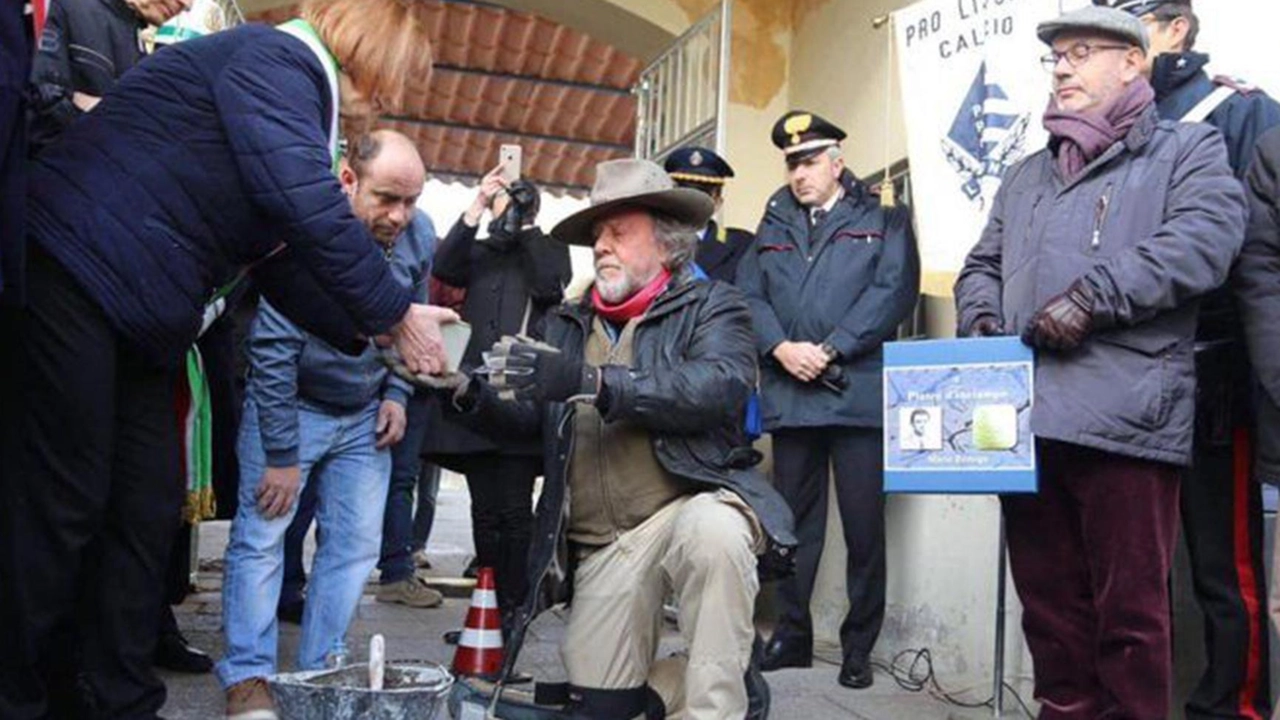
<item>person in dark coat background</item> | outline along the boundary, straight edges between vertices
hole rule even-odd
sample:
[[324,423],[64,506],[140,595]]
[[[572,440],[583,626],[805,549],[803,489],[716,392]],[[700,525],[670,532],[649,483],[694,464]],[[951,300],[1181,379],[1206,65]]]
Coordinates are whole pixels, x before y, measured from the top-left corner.
[[[89,2],[52,1],[32,65],[31,89],[33,98],[30,120],[30,151],[33,156],[56,143],[75,120],[92,111],[123,74],[137,65],[147,54],[139,33],[149,25],[161,25],[189,7],[193,0],[97,0]],[[191,645],[180,630],[170,605],[182,603],[190,586],[190,525],[175,517],[175,541],[165,578],[166,600],[159,617],[159,635],[155,655],[155,665],[180,672],[202,673],[212,671],[213,661],[205,652]],[[228,359],[233,355],[226,322],[218,322],[201,336],[199,344],[210,389],[225,415],[226,394],[217,391],[235,386]],[[215,472],[226,473],[233,464],[234,429],[231,436],[219,433],[214,446],[223,451],[217,459]],[[238,411],[230,410],[233,419],[238,418]]]
[[30,64],[31,37],[21,3],[9,3],[0,17],[0,303],[16,301],[24,238],[25,170],[24,166],[27,146],[26,100],[25,91]]
[[[734,171],[727,161],[709,149],[697,146],[686,146],[674,150],[664,162],[664,168],[678,186],[696,189],[706,193],[714,200],[717,213],[723,205],[723,189],[728,179],[734,177]],[[713,218],[699,232],[699,243],[694,263],[711,279],[733,284],[738,264],[755,237],[744,229],[721,227]]]
[[1210,126],[1159,119],[1154,92],[1143,75],[1147,37],[1138,19],[1112,8],[1090,6],[1039,25],[1038,35],[1052,50],[1042,60],[1054,70],[1054,96],[1042,119],[1051,141],[1007,171],[981,237],[969,254],[955,286],[958,336],[1020,335],[1037,352],[1030,427],[1037,440],[1038,494],[1002,496],[1012,577],[1023,604],[1023,626],[1034,664],[1036,696],[1044,718],[1169,718],[1173,679],[1169,579],[1177,536],[1179,484],[1193,453],[1196,378],[1193,351],[1201,297],[1225,282],[1244,236],[1245,212],[1242,187],[1232,173],[1220,134]]
[[[1197,408],[1194,457],[1180,488],[1181,525],[1189,553],[1192,585],[1204,622],[1205,669],[1186,703],[1187,718],[1246,718],[1271,714],[1268,641],[1266,629],[1261,487],[1251,479],[1247,461],[1251,449],[1250,372],[1230,283],[1207,296],[1201,306],[1196,339]],[[1229,77],[1210,77],[1204,68],[1211,58],[1195,46],[1200,24],[1191,0],[1119,0],[1115,5],[1142,20],[1151,44],[1146,67],[1161,118],[1176,121],[1206,122],[1221,131],[1234,174],[1244,179],[1258,136],[1280,122],[1280,105],[1261,91]]]
[[[437,248],[432,273],[436,279],[466,291],[461,316],[473,329],[461,366],[464,372],[484,364],[481,355],[504,335],[529,334],[539,327],[548,309],[559,304],[572,274],[568,247],[550,238],[535,224],[540,203],[537,187],[523,179],[507,186],[498,167],[483,178],[474,201]],[[525,572],[532,520],[532,490],[543,465],[539,443],[487,435],[483,427],[470,427],[443,412],[439,402],[434,402],[424,452],[435,464],[466,475],[471,499],[472,529],[478,566],[494,567],[499,606],[506,626],[513,611],[523,599],[527,584]],[[487,210],[492,215],[487,238],[477,238],[480,221]]]
[[[32,28],[24,14],[22,3],[8,3],[0,7],[0,331],[9,324],[21,297],[21,278],[25,246],[24,216],[25,196],[26,128],[24,91],[29,71]],[[0,342],[0,380],[11,375],[16,348],[12,341]],[[0,489],[7,486],[6,474],[11,461],[10,449],[0,435]],[[16,613],[11,595],[0,590],[0,620],[15,617]],[[0,573],[6,573],[11,567],[4,556],[0,554]]]
[[[1252,467],[1255,480],[1280,486],[1280,327],[1275,320],[1280,314],[1280,128],[1274,128],[1260,137],[1256,145],[1247,180],[1247,193],[1251,210],[1248,230],[1232,279],[1239,306],[1251,363],[1257,382],[1253,397],[1256,416],[1256,444]],[[1280,630],[1280,554],[1273,554],[1271,568],[1271,588],[1268,610],[1272,626]]]
[[913,311],[919,294],[919,259],[909,212],[904,208],[887,209],[844,165],[839,145],[846,133],[815,114],[794,110],[776,121],[772,139],[785,156],[790,183],[769,199],[754,245],[738,267],[737,284],[749,297],[761,365],[761,397],[765,431],[772,432],[775,483],[795,512],[798,541],[795,575],[779,585],[780,619],[766,650],[763,668],[808,667],[812,662],[813,631],[809,605],[824,541],[828,498],[829,467],[834,467],[835,486],[847,548],[846,591],[851,605],[841,628],[843,659],[838,681],[849,688],[866,688],[873,683],[869,657],[882,625],[885,606],[885,552],[882,481],[882,346]]
[[193,0],[52,0],[31,70],[32,101],[30,127],[31,152],[36,154],[57,140],[74,121],[91,110],[114,85],[121,75],[138,64],[147,53],[139,33],[149,25],[160,26],[191,6]]
[[[66,652],[53,635],[81,606],[89,611],[81,638],[84,675],[101,714],[153,718],[166,699],[164,688],[150,668],[174,519],[183,500],[173,388],[181,360],[201,327],[204,306],[216,289],[252,266],[265,295],[299,325],[354,353],[379,336],[395,345],[412,371],[440,372],[444,361],[439,324],[457,318],[449,311],[411,303],[410,292],[396,282],[365,226],[354,216],[333,172],[339,110],[358,125],[380,106],[395,108],[402,102],[406,80],[430,73],[430,32],[397,0],[307,0],[298,21],[283,30],[251,24],[173,46],[129,71],[103,100],[36,160],[29,174],[27,305],[3,327],[6,346],[15,347],[14,371],[0,381],[0,437],[6,462],[0,512],[0,623],[11,635],[0,651],[0,718],[45,717],[51,698],[75,694],[48,670]],[[286,476],[263,480],[263,507],[279,501]],[[318,312],[309,304],[321,296],[337,302],[346,313]],[[263,262],[282,242],[287,251]]]

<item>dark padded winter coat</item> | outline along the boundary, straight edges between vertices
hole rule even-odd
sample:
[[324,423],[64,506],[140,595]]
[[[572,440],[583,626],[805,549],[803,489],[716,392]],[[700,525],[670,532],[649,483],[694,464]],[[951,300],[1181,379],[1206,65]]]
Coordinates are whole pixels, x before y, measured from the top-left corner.
[[[753,246],[740,262],[736,284],[749,298],[761,367],[760,392],[765,430],[825,426],[881,427],[883,422],[882,389],[883,342],[896,338],[899,325],[910,315],[918,299],[920,263],[908,208],[882,208],[878,198],[846,170],[841,180],[845,193],[826,217],[811,231],[808,211],[785,186],[773,195],[768,204]],[[848,385],[838,394],[817,382],[804,383],[791,376],[771,354],[783,340],[830,344],[838,352]]]
[[299,270],[259,280],[259,288],[291,320],[336,346],[350,349],[353,339],[329,332],[325,312],[307,304],[318,293],[333,296],[365,335],[383,334],[404,315],[410,301],[409,290],[395,282],[371,234],[354,215],[335,175],[328,141],[332,100],[323,65],[302,41],[268,26],[247,25],[169,47],[127,73],[97,107],[67,130],[61,141],[41,154],[30,171],[27,230],[32,240],[56,258],[102,308],[117,330],[156,362],[175,362],[195,340],[206,300],[241,269],[264,257],[283,240]]
[[1280,485],[1280,127],[1263,135],[1257,143],[1247,182],[1247,188],[1250,205],[1250,221],[1243,248],[1233,275],[1233,283],[1239,304],[1251,361],[1259,386],[1254,395],[1257,418],[1255,474],[1261,480]]
[[975,322],[985,315],[999,319],[1008,334],[1018,334],[1041,306],[1081,277],[1095,294],[1094,330],[1081,347],[1070,353],[1038,352],[1031,429],[1037,436],[1133,457],[1182,465],[1189,463],[1193,436],[1195,370],[1192,355],[1200,297],[1224,283],[1243,239],[1246,210],[1240,182],[1233,176],[1219,132],[1206,125],[1159,121],[1154,106],[1140,118],[1125,139],[1110,147],[1069,184],[1060,179],[1054,155],[1045,148],[1011,168],[994,200],[986,229],[966,260],[955,287],[958,334],[968,336]]

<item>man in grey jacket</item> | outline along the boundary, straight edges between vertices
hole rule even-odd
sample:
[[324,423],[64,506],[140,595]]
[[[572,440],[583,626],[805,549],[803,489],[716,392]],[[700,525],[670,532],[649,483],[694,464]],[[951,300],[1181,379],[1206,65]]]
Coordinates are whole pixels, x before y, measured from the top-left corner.
[[1139,19],[1111,8],[1089,7],[1041,24],[1037,33],[1053,50],[1043,60],[1053,73],[1054,94],[1043,120],[1051,136],[1049,146],[1011,169],[994,201],[988,224],[955,285],[959,335],[1016,334],[1038,350],[1032,428],[1039,440],[1040,494],[1003,499],[1013,576],[1024,606],[1024,629],[1033,657],[1041,718],[1168,717],[1171,682],[1170,624],[1167,582],[1177,527],[1179,467],[1189,463],[1192,445],[1195,380],[1192,352],[1200,296],[1222,284],[1241,245],[1245,220],[1243,193],[1233,176],[1220,135],[1211,127],[1158,121],[1152,88],[1142,75],[1147,40]]

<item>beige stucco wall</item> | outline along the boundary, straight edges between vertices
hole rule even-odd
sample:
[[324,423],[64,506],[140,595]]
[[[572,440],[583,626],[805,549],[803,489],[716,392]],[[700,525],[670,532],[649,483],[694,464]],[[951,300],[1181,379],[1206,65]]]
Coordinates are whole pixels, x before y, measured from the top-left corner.
[[[791,58],[790,104],[794,107],[812,110],[843,128],[850,134],[844,148],[848,165],[857,175],[866,176],[905,156],[906,146],[895,68],[891,68],[888,47],[890,37],[888,27],[872,28],[872,20],[908,3],[901,0],[832,0],[807,12],[794,29]],[[886,126],[886,105],[892,123]],[[886,87],[886,79],[891,80],[891,89]]]

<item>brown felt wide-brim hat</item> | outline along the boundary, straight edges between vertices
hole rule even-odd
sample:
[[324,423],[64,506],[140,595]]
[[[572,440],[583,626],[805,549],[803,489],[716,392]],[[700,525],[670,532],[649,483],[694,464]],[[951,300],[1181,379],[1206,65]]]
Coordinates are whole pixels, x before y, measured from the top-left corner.
[[558,240],[574,245],[593,246],[592,230],[598,220],[624,208],[639,207],[655,211],[696,229],[705,226],[715,211],[714,201],[705,193],[697,189],[677,187],[662,167],[652,161],[636,159],[620,159],[600,163],[596,169],[596,177],[590,195],[590,206],[564,219],[553,228],[551,235]]

